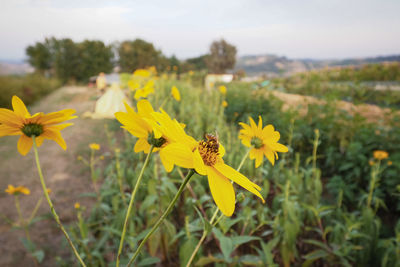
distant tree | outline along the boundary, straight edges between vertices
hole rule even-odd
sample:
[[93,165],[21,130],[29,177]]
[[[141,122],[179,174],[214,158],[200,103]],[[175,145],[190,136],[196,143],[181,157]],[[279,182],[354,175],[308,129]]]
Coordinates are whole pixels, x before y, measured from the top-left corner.
[[209,56],[207,55],[203,55],[201,56],[187,59],[185,63],[186,63],[190,66],[191,66],[189,70],[202,70],[207,69],[206,58]]
[[92,76],[97,75],[101,72],[108,73],[112,71],[113,67],[113,52],[111,46],[107,46],[101,41],[95,41],[86,40],[78,44],[79,54],[80,59],[79,72],[77,79],[81,81],[85,81]]
[[55,62],[55,72],[57,77],[64,83],[71,81],[76,81],[81,77],[80,72],[82,70],[80,64],[81,64],[80,53],[78,45],[74,43],[71,39],[67,38],[68,39],[64,39],[58,40],[55,44],[55,56],[54,54]]
[[117,50],[119,57],[119,65],[122,71],[127,72],[131,72],[139,68],[145,68],[150,66],[154,66],[158,67],[159,63],[162,58],[162,54],[161,51],[155,49],[152,43],[147,42],[141,39],[137,39],[133,41],[125,41],[120,44]]
[[28,61],[31,66],[35,68],[35,71],[40,72],[38,73],[44,74],[45,72],[50,70],[52,66],[52,57],[51,52],[48,46],[44,43],[37,42],[36,44],[32,46],[28,46],[26,49],[26,53],[28,56]]
[[237,51],[236,47],[228,43],[223,39],[219,41],[215,41],[211,44],[210,49],[210,53],[206,59],[206,63],[210,73],[215,73],[220,74],[226,72],[226,70],[234,68],[236,61],[236,55]]

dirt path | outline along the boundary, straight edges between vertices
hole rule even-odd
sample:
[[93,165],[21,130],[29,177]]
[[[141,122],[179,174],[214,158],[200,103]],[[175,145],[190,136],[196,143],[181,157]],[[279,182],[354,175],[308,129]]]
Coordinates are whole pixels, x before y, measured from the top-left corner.
[[[82,163],[77,161],[77,156],[87,154],[89,150],[88,144],[92,142],[104,144],[106,138],[104,132],[105,120],[84,119],[81,115],[86,111],[93,111],[96,99],[95,89],[84,87],[63,87],[43,99],[32,107],[27,108],[33,113],[40,111],[47,113],[67,108],[72,108],[76,110],[79,117],[73,120],[74,125],[63,130],[62,134],[68,146],[66,151],[62,150],[55,142],[46,140],[39,149],[39,156],[47,185],[52,191],[51,196],[62,222],[67,225],[77,220],[74,209],[74,203],[78,201],[84,205],[91,206],[92,200],[80,197],[80,194],[92,191],[89,175]],[[2,137],[0,141],[0,214],[4,215],[13,220],[17,220],[17,213],[14,203],[14,197],[3,193],[8,184],[27,186],[31,191],[31,196],[20,196],[22,211],[28,217],[42,193],[32,150],[24,157],[17,152],[17,137]],[[64,257],[69,255],[69,248],[65,247],[64,237],[51,218],[35,224],[31,229],[31,237],[34,243],[45,250],[45,261],[39,266],[56,266],[56,256]],[[32,259],[24,248],[20,240],[24,235],[23,230],[13,230],[1,217],[0,222],[0,266],[34,266]],[[47,204],[44,200],[37,214],[43,214],[50,212]]]

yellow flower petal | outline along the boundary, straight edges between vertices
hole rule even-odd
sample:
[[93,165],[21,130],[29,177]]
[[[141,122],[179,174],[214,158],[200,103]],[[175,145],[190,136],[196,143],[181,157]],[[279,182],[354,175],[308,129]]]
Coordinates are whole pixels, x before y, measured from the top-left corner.
[[55,141],[58,145],[59,144],[62,149],[65,150],[66,150],[67,146],[64,139],[62,137],[60,132],[59,131],[49,127],[43,132],[42,136],[47,139],[48,139]]
[[273,166],[275,162],[275,159],[273,151],[267,147],[264,148],[264,153],[268,160],[270,161]]
[[11,127],[20,128],[22,125],[24,121],[23,120],[20,116],[18,116],[12,111],[7,109],[1,108],[0,109],[0,124],[4,124],[7,125]]
[[25,135],[21,135],[21,137],[19,139],[17,146],[19,153],[24,156],[29,152],[33,144],[33,142],[32,138],[28,137]]
[[[160,152],[160,156],[163,163],[163,165],[165,161],[169,167],[170,166],[169,162],[173,162],[176,165],[185,168],[194,168],[194,164],[193,159],[192,152],[188,147],[183,144],[179,143],[173,143],[165,146]],[[173,169],[169,168],[168,167],[167,171],[171,171]]]
[[23,102],[18,96],[14,95],[12,98],[12,103],[13,109],[15,114],[24,118],[28,116],[30,116],[30,114],[27,109],[24,103]]
[[261,164],[263,161],[263,151],[260,149],[252,149],[255,150],[255,168],[258,168]]
[[265,202],[263,198],[259,192],[261,189],[259,186],[252,182],[246,177],[240,173],[229,166],[223,163],[218,163],[213,166],[219,171],[219,172],[229,179],[233,181],[242,187],[259,197],[263,202],[264,203]]
[[197,173],[201,175],[205,175],[207,174],[206,167],[202,158],[198,150],[196,149],[193,154],[194,169],[195,169]]
[[140,153],[138,152],[144,151],[145,153],[149,153],[150,147],[151,147],[149,143],[147,142],[147,138],[139,138],[136,143],[134,147],[134,152],[136,153]]
[[233,186],[229,180],[223,175],[213,168],[207,166],[207,170],[208,180],[210,188],[211,193],[216,204],[225,216],[231,216],[235,208],[235,194]]
[[20,135],[23,133],[18,128],[7,126],[9,125],[0,124],[0,137],[4,136],[15,135]]

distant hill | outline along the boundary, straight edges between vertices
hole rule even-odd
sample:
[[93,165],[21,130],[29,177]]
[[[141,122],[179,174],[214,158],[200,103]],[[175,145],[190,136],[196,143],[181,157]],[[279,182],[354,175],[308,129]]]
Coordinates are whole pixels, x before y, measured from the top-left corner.
[[27,63],[22,60],[12,60],[0,59],[0,75],[22,75],[28,73],[33,72],[34,69]]
[[366,58],[360,58],[337,60],[326,60],[304,59],[288,59],[287,57],[274,55],[251,55],[239,57],[234,70],[244,69],[247,75],[252,76],[262,75],[265,74],[271,76],[286,75],[290,75],[294,73],[303,72],[314,69],[317,69],[326,67],[349,66],[355,66],[370,63],[395,62],[400,62],[400,55],[381,56]]

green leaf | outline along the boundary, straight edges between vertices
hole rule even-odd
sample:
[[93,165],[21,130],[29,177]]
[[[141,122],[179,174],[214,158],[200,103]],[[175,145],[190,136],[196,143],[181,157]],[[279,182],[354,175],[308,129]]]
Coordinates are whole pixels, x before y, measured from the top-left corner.
[[238,246],[245,243],[256,240],[260,240],[260,238],[259,237],[249,236],[236,236],[231,238],[232,240],[232,242],[234,246]]
[[214,227],[213,231],[220,243],[221,250],[225,260],[228,262],[231,262],[230,254],[232,253],[234,249],[234,245],[231,239],[225,236],[221,233],[219,229],[215,228]]
[[144,266],[153,265],[160,262],[160,259],[155,257],[150,257],[148,258],[143,259],[145,260],[140,261],[140,263],[136,266]]
[[32,253],[36,250],[35,245],[34,243],[30,241],[25,238],[20,238],[20,240],[23,244],[26,250],[30,252],[31,253]]
[[32,253],[32,256],[36,258],[39,263],[41,263],[43,260],[45,256],[45,254],[43,250],[36,250],[36,251]]
[[198,242],[197,238],[191,237],[183,243],[184,244],[180,246],[179,253],[180,265],[182,266],[186,266],[186,265],[196,246]]
[[310,266],[313,262],[321,258],[325,257],[329,255],[326,251],[322,250],[316,250],[312,252],[304,256],[304,257],[306,260],[302,265],[302,267],[306,267]]

